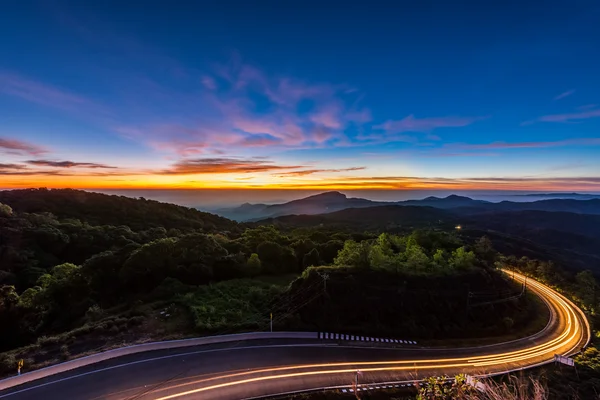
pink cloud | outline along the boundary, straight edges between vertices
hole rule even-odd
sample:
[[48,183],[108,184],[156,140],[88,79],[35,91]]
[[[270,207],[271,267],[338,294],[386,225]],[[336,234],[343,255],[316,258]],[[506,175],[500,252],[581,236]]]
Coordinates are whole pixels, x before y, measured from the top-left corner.
[[575,93],[575,89],[571,89],[571,90],[566,91],[558,95],[553,99],[556,101],[565,98],[574,94]]
[[587,145],[589,146],[600,145],[600,138],[579,138],[575,139],[569,139],[557,141],[522,142],[514,142],[510,143],[504,142],[496,142],[484,144],[451,144],[444,147],[455,148],[479,150],[492,149],[503,149],[526,148],[537,148],[560,147],[566,146]]
[[169,169],[154,172],[159,174],[170,175],[216,174],[225,173],[247,173],[268,172],[284,170],[292,170],[302,168],[304,166],[296,165],[279,165],[270,160],[256,159],[247,159],[231,157],[223,157],[221,158],[205,158],[185,160],[181,160],[172,165]]
[[459,127],[468,126],[487,117],[443,117],[421,118],[422,119],[415,118],[412,114],[400,120],[390,120],[373,128],[387,131],[389,133],[412,132],[427,132],[438,128]]
[[194,124],[202,127],[190,127],[176,123],[168,123],[137,127],[115,127],[113,130],[130,139],[136,141],[141,141],[150,147],[158,151],[165,152],[172,152],[180,156],[190,156],[208,153],[213,153],[215,147],[224,146],[229,146],[241,139],[242,135],[238,133],[231,133],[221,130],[219,126],[201,122]]
[[323,143],[333,138],[335,136],[334,135],[331,130],[324,126],[316,126],[312,131],[312,141],[316,142],[317,143]]
[[319,173],[333,173],[346,172],[364,170],[367,168],[365,167],[349,167],[351,168],[331,169],[316,169],[304,170],[292,171],[276,174],[276,176],[281,177],[290,177],[305,176],[314,174]]
[[4,138],[0,137],[0,151],[7,153],[18,155],[30,155],[37,156],[48,152],[48,150],[40,146],[23,141],[15,139]]
[[326,128],[334,129],[338,129],[342,128],[344,124],[341,118],[341,107],[337,104],[332,103],[322,108],[318,111],[313,114],[309,117],[310,121],[318,125],[320,125]]
[[[243,63],[238,55],[234,55],[228,63],[215,66],[211,76],[203,75],[198,83],[210,90],[201,92],[196,99],[187,99],[173,93],[170,104],[184,103],[191,111],[167,121],[147,125],[133,126],[122,125],[113,130],[130,139],[143,142],[161,151],[169,151],[186,156],[209,153],[216,148],[230,152],[249,147],[296,148],[310,148],[324,146],[327,141],[337,139],[340,144],[345,135],[345,130],[350,126],[359,126],[371,120],[370,110],[360,106],[362,95],[346,85],[336,85],[328,83],[312,83],[285,76],[272,76],[253,66]],[[310,100],[312,110],[306,113],[298,113],[298,106],[302,100]],[[255,102],[257,93],[268,100],[268,107],[263,107]],[[215,79],[229,83],[219,87]],[[194,109],[202,109],[198,114]],[[188,107],[197,104],[197,108]],[[196,115],[191,121],[190,115]]]
[[243,139],[238,142],[239,145],[245,147],[256,147],[275,146],[281,144],[281,141],[277,139],[268,137],[252,135]]
[[213,78],[209,76],[203,76],[201,80],[201,82],[204,86],[206,88],[210,90],[216,90],[217,88],[217,84],[214,78]]

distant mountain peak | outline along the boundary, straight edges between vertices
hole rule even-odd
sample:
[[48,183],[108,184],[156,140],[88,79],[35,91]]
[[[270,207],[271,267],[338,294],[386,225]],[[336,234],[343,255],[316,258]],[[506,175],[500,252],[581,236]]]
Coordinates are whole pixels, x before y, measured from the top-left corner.
[[442,198],[434,196],[429,196],[420,201],[470,201],[474,201],[472,198],[458,195],[454,194],[449,195],[449,196]]
[[346,195],[337,191],[329,191],[322,193],[318,194],[307,197],[300,200],[315,199],[346,199],[347,197]]
[[452,194],[444,198],[446,200],[473,200],[472,198],[464,196],[456,195],[457,194]]

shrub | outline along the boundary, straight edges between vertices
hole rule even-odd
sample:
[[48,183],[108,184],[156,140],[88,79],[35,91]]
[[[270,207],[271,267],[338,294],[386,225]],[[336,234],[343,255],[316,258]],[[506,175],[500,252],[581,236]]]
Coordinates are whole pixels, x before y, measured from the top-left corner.
[[17,361],[14,355],[13,354],[3,353],[4,354],[0,354],[0,372],[4,373],[15,372],[16,372],[17,368]]
[[86,312],[85,316],[88,321],[97,321],[101,319],[105,314],[104,310],[100,307],[98,305],[94,304],[94,305],[90,306]]
[[67,360],[70,356],[70,352],[67,344],[65,344],[60,347],[60,355],[63,360]]

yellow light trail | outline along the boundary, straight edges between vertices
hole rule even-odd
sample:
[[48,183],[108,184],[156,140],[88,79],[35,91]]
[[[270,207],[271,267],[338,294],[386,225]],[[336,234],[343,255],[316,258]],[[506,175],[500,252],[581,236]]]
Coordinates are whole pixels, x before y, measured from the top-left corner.
[[[508,352],[488,354],[478,356],[435,359],[396,360],[388,361],[328,363],[320,364],[308,364],[269,368],[224,375],[204,379],[165,388],[159,391],[224,379],[234,378],[251,375],[314,368],[319,369],[314,371],[295,372],[254,377],[230,381],[181,392],[158,398],[157,400],[167,400],[216,389],[257,382],[315,375],[324,375],[354,373],[359,366],[362,372],[407,371],[431,369],[472,368],[488,366],[495,366],[499,367],[514,363],[528,362],[528,365],[535,365],[553,358],[562,347],[561,354],[568,354],[577,349],[583,340],[591,334],[589,324],[582,311],[566,298],[542,284],[529,278],[529,283],[545,302],[556,309],[555,315],[561,327],[561,316],[566,316],[564,323],[565,329],[557,336],[550,340],[534,346]],[[517,281],[525,281],[525,276],[511,272]],[[580,320],[584,321],[585,331],[581,325]],[[382,367],[372,367],[377,365]]]

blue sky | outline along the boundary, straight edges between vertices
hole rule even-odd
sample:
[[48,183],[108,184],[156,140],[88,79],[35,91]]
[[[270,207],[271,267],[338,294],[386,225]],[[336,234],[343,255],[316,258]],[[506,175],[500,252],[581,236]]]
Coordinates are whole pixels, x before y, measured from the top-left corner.
[[527,2],[473,1],[331,2],[269,1],[139,2],[19,1],[6,4],[0,17],[0,155],[0,175],[5,187],[40,186],[102,187],[377,188],[383,189],[434,188],[554,190],[600,191],[600,56],[600,3],[593,1],[535,1]]

